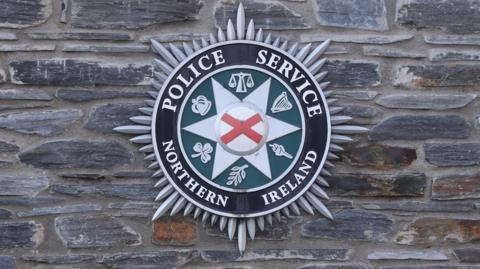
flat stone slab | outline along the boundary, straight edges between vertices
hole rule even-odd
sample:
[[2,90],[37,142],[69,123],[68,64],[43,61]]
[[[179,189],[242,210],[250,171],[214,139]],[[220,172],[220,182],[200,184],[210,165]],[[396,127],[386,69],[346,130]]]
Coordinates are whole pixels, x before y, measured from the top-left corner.
[[395,250],[397,251],[376,251],[368,254],[368,259],[371,260],[416,260],[437,261],[445,261],[449,260],[448,256],[441,252],[437,251],[401,251]]
[[3,10],[0,14],[0,28],[23,28],[35,26],[44,23],[50,16],[52,12],[52,5],[50,0],[31,0],[27,1],[0,1],[0,10]]
[[425,35],[424,39],[425,43],[437,45],[480,45],[480,35]]
[[471,263],[480,263],[480,249],[476,248],[458,248],[460,249],[455,249],[453,250],[454,254],[456,257],[460,262]]
[[314,0],[317,19],[322,26],[331,26],[347,28],[372,30],[381,31],[388,30],[388,25],[386,15],[386,8],[383,0],[358,0],[354,1],[330,0]]
[[396,74],[394,81],[394,86],[403,86],[408,88],[429,87],[441,87],[464,86],[477,86],[480,82],[480,64],[446,64],[440,65],[405,65],[397,67]]
[[425,54],[417,52],[413,52],[410,50],[406,50],[395,48],[388,48],[380,46],[364,46],[363,49],[363,54],[366,56],[371,56],[389,58],[404,58],[419,59],[424,58],[427,56]]
[[472,212],[477,209],[474,203],[468,202],[378,202],[374,203],[369,203],[361,204],[362,209],[377,210],[389,210],[411,212],[453,212],[451,213],[460,212]]
[[329,72],[324,80],[330,82],[331,87],[347,88],[358,87],[372,87],[380,85],[380,74],[379,67],[378,63],[374,62],[352,61],[334,60],[336,61],[328,61],[325,65],[322,70]]
[[382,170],[389,170],[402,168],[411,165],[417,158],[417,154],[415,148],[400,147],[377,144],[370,144],[366,145],[348,145],[344,147],[345,151],[341,153],[342,159],[349,164],[354,166],[367,167]]
[[35,248],[43,242],[44,236],[44,229],[42,225],[37,223],[33,221],[25,221],[23,222],[0,222],[0,249],[27,248]]
[[142,241],[140,234],[139,234],[120,220],[109,216],[98,215],[96,216],[79,216],[57,217],[55,220],[55,230],[65,246],[70,249],[108,247],[119,247],[140,245]]
[[85,128],[91,130],[101,133],[114,133],[113,128],[120,126],[130,125],[135,124],[129,119],[132,117],[141,115],[139,108],[147,106],[145,104],[139,103],[116,103],[114,104],[100,105],[93,107],[90,113],[87,123],[85,124]]
[[256,261],[292,260],[310,260],[333,261],[344,261],[348,259],[348,249],[295,249],[291,250],[277,249],[270,249],[268,250],[247,250],[242,256],[238,251],[220,250],[205,250],[200,253],[203,260],[207,262],[233,262]]
[[[244,6],[246,18],[254,20],[256,28],[259,28],[275,30],[300,29],[311,28],[305,21],[303,16],[291,10],[286,6],[277,1],[273,1],[243,0],[242,2]],[[230,18],[236,18],[237,8],[240,2],[239,0],[223,0],[218,2],[215,8],[214,15],[216,26],[225,29]]]
[[3,89],[1,90],[0,91],[0,100],[22,100],[43,101],[49,101],[53,99],[46,91],[39,89]]
[[446,94],[424,95],[420,95],[414,94],[412,95],[386,95],[382,96],[377,99],[376,103],[382,106],[389,108],[421,109],[436,110],[445,110],[465,107],[473,101],[477,96],[473,94]]
[[0,196],[35,196],[43,190],[47,189],[49,185],[49,179],[44,176],[38,176],[16,175],[0,175]]
[[126,184],[89,184],[55,183],[50,188],[50,192],[83,197],[112,197],[136,200],[153,201],[158,194],[158,190],[154,188],[152,184],[138,184],[134,183]]
[[119,2],[114,0],[72,0],[71,7],[72,11],[71,20],[73,26],[79,28],[108,29],[141,29],[152,25],[171,22],[189,21],[198,19],[199,11],[203,5],[200,0],[181,0],[143,1],[123,1]]
[[455,175],[439,177],[434,178],[432,185],[432,199],[439,200],[451,200],[472,199],[476,199],[480,198],[480,174],[478,175]]
[[331,34],[327,35],[323,34],[300,34],[300,41],[305,43],[310,42],[322,42],[328,39],[332,40],[333,42],[342,43],[367,44],[374,44],[379,45],[390,44],[405,41],[412,39],[415,36],[411,34],[388,34],[390,35],[382,34]]
[[426,161],[434,165],[442,167],[453,166],[474,166],[480,164],[480,143],[461,143],[457,144],[443,143],[428,143],[424,145],[425,157]]
[[136,252],[127,252],[111,255],[105,255],[100,259],[99,263],[103,264],[110,268],[115,269],[150,268],[180,268],[187,264],[198,257],[198,252],[191,250],[173,250],[169,251]]
[[40,208],[34,208],[30,210],[22,211],[17,211],[16,213],[18,217],[29,217],[49,215],[60,214],[66,214],[77,213],[90,212],[99,211],[102,209],[102,205],[96,204],[86,203],[88,204],[82,204],[68,205],[56,207]]
[[23,162],[32,166],[47,169],[74,168],[106,168],[118,165],[129,163],[132,157],[132,153],[120,143],[116,141],[99,142],[87,141],[56,141],[52,142],[47,142],[34,147],[19,154],[19,159]]
[[434,62],[449,61],[480,61],[480,52],[476,50],[468,50],[448,49],[431,49],[429,53],[429,57],[430,61]]
[[302,227],[301,233],[304,237],[328,239],[347,241],[351,240],[370,241],[386,241],[388,236],[392,231],[393,221],[385,215],[356,209],[350,210],[343,210],[334,214],[334,221],[328,220],[324,218],[320,218],[312,221],[306,222]]

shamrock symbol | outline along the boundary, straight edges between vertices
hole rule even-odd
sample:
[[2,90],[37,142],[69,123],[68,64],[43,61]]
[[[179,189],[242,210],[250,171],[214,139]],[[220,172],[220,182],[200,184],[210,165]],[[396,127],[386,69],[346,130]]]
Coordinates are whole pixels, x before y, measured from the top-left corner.
[[198,142],[194,145],[193,150],[198,153],[196,153],[191,155],[192,158],[196,158],[200,157],[201,161],[205,164],[211,160],[211,156],[209,155],[213,152],[213,148],[210,143],[206,143],[202,145],[200,142]]

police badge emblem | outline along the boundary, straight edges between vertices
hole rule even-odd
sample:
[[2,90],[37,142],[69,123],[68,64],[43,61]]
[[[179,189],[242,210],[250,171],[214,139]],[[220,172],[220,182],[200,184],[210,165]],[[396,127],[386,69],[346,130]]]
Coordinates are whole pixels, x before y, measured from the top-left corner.
[[149,168],[157,170],[153,175],[158,181],[155,186],[159,191],[156,201],[162,202],[152,219],[180,213],[202,219],[204,223],[218,224],[221,231],[226,228],[230,240],[237,234],[240,253],[245,250],[247,235],[254,240],[256,228],[263,230],[266,222],[271,224],[274,217],[300,215],[300,208],[313,215],[315,211],[332,220],[332,215],[322,201],[329,198],[322,188],[329,186],[324,177],[330,175],[326,168],[334,166],[330,161],[338,158],[334,153],[343,150],[339,144],[353,141],[347,135],[365,132],[366,128],[345,124],[352,118],[338,115],[342,107],[332,106],[335,100],[330,98],[331,93],[324,91],[329,82],[322,82],[328,73],[321,70],[326,61],[322,56],[329,44],[329,39],[313,49],[310,44],[300,48],[297,43],[290,46],[287,41],[273,40],[270,34],[265,36],[262,29],[256,30],[252,20],[245,28],[245,13],[241,3],[237,12],[236,26],[229,20],[226,34],[219,28],[217,35],[211,34],[209,40],[202,39],[200,44],[194,40],[192,46],[184,42],[182,48],[171,44],[166,47],[152,39],[152,47],[162,58],[155,60],[155,75],[154,90],[149,92],[153,99],[146,102],[148,106],[139,110],[146,115],[130,118],[137,124],[115,128],[118,132],[138,135],[130,140],[134,143],[145,144],[139,150],[147,154],[146,159],[152,162]]

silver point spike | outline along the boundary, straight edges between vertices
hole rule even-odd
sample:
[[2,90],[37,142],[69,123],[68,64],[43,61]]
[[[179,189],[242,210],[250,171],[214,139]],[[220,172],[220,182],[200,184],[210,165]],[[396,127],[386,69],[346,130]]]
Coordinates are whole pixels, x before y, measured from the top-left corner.
[[272,214],[269,214],[265,216],[265,219],[270,226],[273,225],[273,219]]
[[145,104],[146,104],[151,107],[154,107],[155,105],[155,100],[144,100]]
[[285,41],[284,41],[280,47],[280,49],[286,51],[288,47],[288,40],[287,40]]
[[140,144],[150,144],[152,143],[152,139],[151,135],[140,135],[142,136],[137,136],[129,140],[133,143]]
[[216,38],[215,37],[211,32],[209,36],[210,42],[210,44],[213,45],[217,43],[218,43]]
[[256,221],[258,226],[261,231],[264,231],[265,227],[265,220],[263,216],[260,216],[256,218]]
[[254,40],[255,36],[255,28],[253,19],[251,19],[248,25],[245,39],[248,40]]
[[183,215],[186,216],[190,214],[194,209],[195,207],[192,203],[188,203],[185,207],[184,210]]
[[170,74],[173,70],[173,68],[169,65],[163,61],[155,58],[154,61],[155,65],[162,71],[166,74]]
[[249,236],[251,240],[254,240],[256,232],[256,227],[255,218],[248,218],[247,221],[247,228]]
[[279,47],[280,45],[280,37],[277,37],[273,43],[272,45],[275,47]]
[[342,116],[332,116],[331,119],[331,124],[333,125],[337,125],[345,123],[353,119],[349,116],[340,115]]
[[313,64],[315,60],[316,60],[323,54],[330,44],[331,42],[330,40],[326,40],[316,47],[303,62],[304,65],[308,67]]
[[331,213],[321,201],[310,192],[306,191],[306,196],[309,201],[315,208],[319,212],[323,215],[329,219],[333,220],[333,216]]
[[227,26],[227,40],[229,41],[234,40],[236,39],[236,35],[234,27],[232,22],[229,18]]
[[293,214],[297,215],[298,216],[302,215],[301,214],[300,210],[296,202],[292,202],[289,206],[290,210],[292,210]]
[[245,220],[241,220],[239,224],[238,225],[238,246],[241,256],[245,252],[246,246],[246,239],[247,235],[246,228]]
[[218,215],[212,214],[211,216],[211,220],[210,225],[213,226],[218,220]]
[[166,81],[168,77],[162,72],[158,72],[154,71],[154,76],[157,81],[156,82],[160,85],[159,89],[160,91],[162,87],[161,85]]
[[136,123],[140,124],[151,125],[152,119],[152,117],[148,116],[133,116],[135,117],[131,117],[130,120]]
[[348,143],[354,141],[353,139],[347,136],[332,134],[331,139],[332,142],[335,143]]
[[144,160],[151,161],[155,160],[156,158],[154,153],[150,154],[149,154],[144,157]]
[[333,152],[340,152],[344,151],[344,148],[340,146],[333,143],[331,143],[329,147],[329,150]]
[[185,42],[182,43],[185,53],[187,53],[185,54],[189,56],[193,54],[194,52],[191,46],[189,45]]
[[296,43],[294,43],[290,48],[288,51],[288,52],[290,55],[294,55],[297,51],[298,47],[298,42]]
[[316,184],[312,184],[312,185],[310,189],[311,192],[319,197],[324,199],[329,200],[329,196],[327,194],[321,187]]
[[155,201],[157,201],[161,200],[165,198],[169,195],[174,191],[174,189],[172,185],[166,185],[159,193],[155,199]]
[[206,211],[204,211],[202,216],[202,220],[201,220],[204,225],[210,216],[210,212]]
[[220,28],[218,28],[217,37],[219,42],[223,42],[226,41],[226,38],[224,33],[222,29]]
[[277,211],[273,213],[274,217],[280,222],[281,220],[281,216],[280,211]]
[[168,183],[168,179],[165,177],[161,178],[160,178],[154,186],[156,188],[162,187],[166,185]]
[[334,115],[339,113],[340,112],[344,110],[344,108],[342,107],[329,107],[329,109],[330,115]]
[[255,39],[255,41],[259,42],[263,42],[263,30],[261,27],[257,32]]
[[192,43],[194,51],[202,50],[201,49],[202,47],[200,46],[196,40],[192,40]]
[[320,83],[319,86],[321,90],[323,90],[327,88],[331,83],[332,82],[322,82],[324,83]]
[[152,162],[149,166],[146,167],[149,169],[153,169],[151,170],[155,169],[158,169],[159,167],[159,163],[155,161],[156,162]]
[[333,133],[342,134],[359,134],[364,133],[369,131],[368,129],[363,127],[351,125],[334,125],[336,126],[332,126],[332,131]]
[[154,221],[161,217],[163,215],[173,206],[177,199],[180,193],[176,192],[171,195],[162,203],[153,216],[152,221]]
[[171,213],[170,211],[170,216],[173,216],[183,209],[185,205],[187,202],[185,198],[184,197],[180,197],[176,202],[172,208]]
[[156,91],[148,91],[147,93],[154,99],[156,99],[158,96],[158,92]]
[[151,145],[146,145],[140,148],[139,151],[145,153],[149,153],[154,152],[154,150],[153,145],[149,144]]
[[228,220],[226,217],[222,216],[220,219],[219,223],[219,227],[220,231],[223,231],[225,228],[227,224]]
[[269,44],[271,44],[272,40],[271,42],[272,36],[270,33],[268,33],[264,41],[264,43]]
[[236,23],[237,29],[237,39],[241,40],[244,39],[245,35],[245,12],[243,4],[240,2],[239,6],[238,6]]
[[194,219],[196,219],[201,215],[202,211],[202,209],[198,207],[197,208],[196,207],[193,215]]
[[322,186],[326,187],[330,187],[330,185],[328,183],[323,177],[319,176],[318,178],[317,176],[316,182]]
[[339,158],[338,156],[330,152],[327,153],[327,158],[330,159],[334,160],[338,160]]
[[203,37],[201,39],[202,48],[208,47],[209,45],[208,41]]
[[113,129],[114,131],[125,134],[146,134],[151,132],[151,128],[150,126],[142,125],[131,125],[127,126],[120,126]]
[[285,217],[290,218],[291,216],[290,217],[290,212],[288,208],[289,207],[285,207],[281,209],[281,211]]
[[298,60],[302,62],[306,56],[307,56],[309,51],[310,51],[311,45],[311,43],[308,44],[301,49],[295,56]]
[[180,62],[187,58],[187,56],[176,46],[171,43],[169,44],[170,48],[170,49],[179,62]]
[[320,171],[320,175],[330,177],[328,176],[332,176],[332,174],[326,169],[324,168]]
[[229,218],[228,220],[227,231],[229,239],[232,240],[235,234],[237,225],[237,219],[235,218]]
[[302,196],[297,200],[299,205],[303,210],[312,215],[314,215],[314,212],[312,207],[308,201]]
[[317,82],[320,82],[327,76],[328,72],[329,71],[324,71],[315,75],[315,78]]
[[327,58],[322,58],[322,59],[316,62],[309,67],[310,72],[313,74],[315,74],[323,67],[327,60]]
[[153,39],[151,39],[151,42],[155,51],[160,55],[172,66],[177,66],[179,63],[175,57],[161,44]]
[[[163,86],[163,84],[159,83],[156,81],[152,81],[152,86],[153,86],[155,90],[160,91],[161,91],[161,90]],[[154,72],[154,74],[159,74],[158,72]]]

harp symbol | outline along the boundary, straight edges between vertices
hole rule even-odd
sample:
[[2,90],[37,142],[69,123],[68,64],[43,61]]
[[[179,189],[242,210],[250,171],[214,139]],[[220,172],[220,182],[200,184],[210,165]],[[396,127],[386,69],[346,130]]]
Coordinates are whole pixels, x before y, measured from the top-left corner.
[[288,100],[287,94],[286,92],[282,92],[274,101],[272,106],[270,110],[271,110],[272,113],[277,113],[287,111],[293,108],[293,107],[292,103]]

